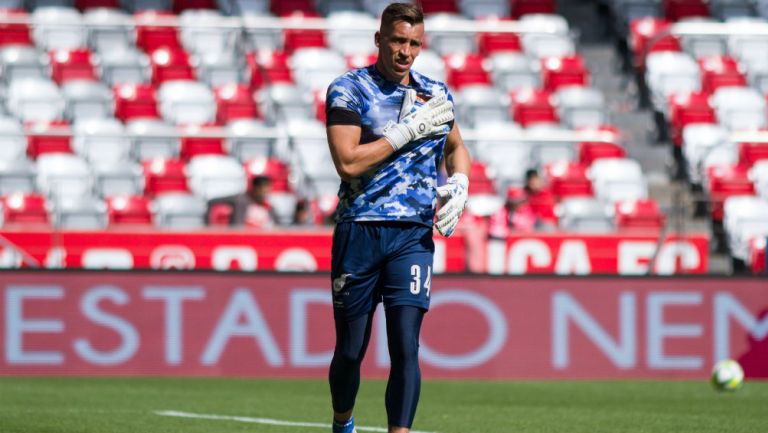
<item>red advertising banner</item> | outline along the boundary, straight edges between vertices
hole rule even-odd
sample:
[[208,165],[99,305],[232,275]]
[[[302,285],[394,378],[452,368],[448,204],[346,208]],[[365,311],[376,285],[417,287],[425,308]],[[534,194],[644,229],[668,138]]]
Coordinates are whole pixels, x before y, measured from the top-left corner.
[[[329,279],[327,275],[218,273],[64,272],[5,272],[0,287],[0,348],[0,375],[174,375],[283,377],[325,377],[334,342]],[[421,342],[421,367],[426,378],[705,378],[716,359],[735,358],[744,366],[748,377],[768,377],[768,285],[764,279],[728,278],[546,277],[534,278],[443,276],[434,278],[430,311],[426,316]],[[367,377],[385,377],[388,370],[384,315],[378,312],[363,372]]]
[[[326,229],[306,231],[200,231],[186,232],[145,230],[71,231],[0,231],[0,268],[17,268],[31,263],[38,267],[88,269],[176,269],[231,270],[330,271],[332,230]],[[660,243],[655,236],[618,234],[593,235],[558,233],[554,234],[515,235],[506,240],[467,244],[461,234],[446,238],[435,235],[435,273],[463,272],[468,269],[468,258],[480,259],[481,267],[474,271],[498,274],[548,273],[561,274],[647,274],[653,260],[653,272],[661,274],[686,273],[707,273],[708,239],[706,235],[672,236]]]

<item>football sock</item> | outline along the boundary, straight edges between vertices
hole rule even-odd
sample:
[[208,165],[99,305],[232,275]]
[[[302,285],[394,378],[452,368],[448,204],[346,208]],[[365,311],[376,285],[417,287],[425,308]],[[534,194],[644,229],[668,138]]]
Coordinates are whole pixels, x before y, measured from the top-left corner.
[[336,332],[336,344],[329,372],[329,382],[331,391],[332,405],[335,412],[340,413],[347,412],[353,408],[360,383],[360,368],[370,337],[373,313],[350,321],[338,317],[335,322]]
[[354,433],[354,417],[351,417],[346,423],[342,423],[333,418],[332,431],[334,433]]
[[419,398],[421,377],[418,360],[419,333],[425,310],[412,306],[396,306],[386,309],[388,343],[391,365],[385,400],[389,425],[411,428]]

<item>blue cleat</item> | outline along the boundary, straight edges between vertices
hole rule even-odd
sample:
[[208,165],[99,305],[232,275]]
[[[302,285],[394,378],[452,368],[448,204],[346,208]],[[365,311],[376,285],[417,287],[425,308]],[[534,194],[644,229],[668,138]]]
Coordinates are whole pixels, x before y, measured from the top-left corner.
[[356,433],[354,422],[354,417],[352,417],[345,423],[341,423],[333,419],[332,426],[332,433]]

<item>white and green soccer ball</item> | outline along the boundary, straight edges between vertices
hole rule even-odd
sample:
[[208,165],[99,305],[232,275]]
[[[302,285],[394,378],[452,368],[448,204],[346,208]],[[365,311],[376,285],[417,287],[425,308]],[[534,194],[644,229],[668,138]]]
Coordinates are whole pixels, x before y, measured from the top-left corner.
[[738,362],[730,359],[718,361],[713,368],[711,376],[711,384],[719,391],[735,391],[742,386],[744,379],[744,371]]

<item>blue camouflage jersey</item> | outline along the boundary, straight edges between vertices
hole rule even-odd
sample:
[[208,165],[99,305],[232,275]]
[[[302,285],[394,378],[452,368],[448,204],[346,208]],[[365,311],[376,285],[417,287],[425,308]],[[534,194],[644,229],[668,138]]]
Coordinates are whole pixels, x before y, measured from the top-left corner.
[[[442,155],[447,135],[431,137],[411,142],[358,178],[341,182],[336,217],[336,222],[359,221],[409,221],[432,226],[436,203],[436,189],[437,167]],[[361,122],[361,144],[370,143],[382,137],[382,131],[389,121],[397,123],[406,89],[413,88],[420,95],[432,96],[442,91],[453,101],[445,84],[431,79],[412,70],[409,86],[386,80],[372,65],[367,67],[349,71],[332,82],[328,89],[326,101],[326,113],[335,108],[350,110],[359,115]]]

